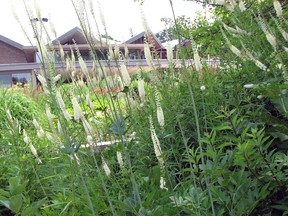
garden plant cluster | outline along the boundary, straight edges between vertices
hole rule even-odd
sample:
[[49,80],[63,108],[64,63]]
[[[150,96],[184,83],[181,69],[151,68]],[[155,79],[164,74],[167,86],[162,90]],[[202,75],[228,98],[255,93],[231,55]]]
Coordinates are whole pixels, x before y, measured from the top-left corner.
[[[77,55],[82,73],[76,73],[75,55],[66,56],[59,45],[61,60],[66,69],[61,76],[55,69],[55,64],[50,58],[51,48],[38,37],[34,38],[43,57],[42,68],[37,77],[44,91],[24,91],[20,88],[0,89],[0,215],[154,215],[218,215],[288,215],[288,70],[288,3],[278,0],[219,0],[215,1],[204,1],[203,6],[211,9],[212,21],[199,14],[194,22],[184,17],[176,17],[172,20],[166,20],[172,35],[179,40],[178,53],[182,59],[193,59],[195,64],[178,66],[174,64],[171,46],[167,48],[169,64],[168,68],[161,68],[154,64],[150,49],[153,53],[153,42],[147,37],[145,55],[150,71],[140,68],[136,74],[129,74],[125,64],[127,53],[120,53],[118,48],[110,49],[108,61],[115,61],[118,66],[116,70],[100,65],[89,70],[78,51]],[[90,26],[106,25],[103,17],[99,24],[92,6],[84,1],[71,0],[85,37],[91,48],[90,54],[97,66],[99,62],[94,49],[95,41],[91,39]],[[220,59],[220,65],[213,69],[206,61],[208,55]],[[180,47],[181,41],[188,38],[191,42],[191,47]],[[151,30],[143,16],[144,30],[148,36]],[[38,26],[32,23],[32,29],[37,37]],[[173,10],[173,1],[168,2]]]

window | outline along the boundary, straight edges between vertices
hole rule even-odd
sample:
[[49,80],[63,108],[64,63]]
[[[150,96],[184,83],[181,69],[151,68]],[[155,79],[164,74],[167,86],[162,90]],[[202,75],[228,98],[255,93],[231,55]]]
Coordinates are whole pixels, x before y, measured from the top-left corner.
[[8,88],[11,87],[11,75],[9,74],[0,74],[0,87]]
[[[18,74],[14,73],[16,74],[12,74],[12,84],[14,85],[18,83],[21,83],[23,87],[26,84],[30,84],[31,82],[31,74],[29,73],[16,73]],[[10,82],[11,84],[11,81]]]
[[32,79],[31,74],[32,73],[15,73],[11,74],[0,74],[0,88],[2,87],[6,88],[10,88],[12,85],[16,85],[24,87],[25,84],[31,84]]
[[[42,56],[40,52],[36,52],[35,55],[35,62],[40,64],[41,62],[42,64],[43,60]],[[49,54],[49,60],[53,62],[55,61],[55,56],[54,52],[49,52],[48,56]]]

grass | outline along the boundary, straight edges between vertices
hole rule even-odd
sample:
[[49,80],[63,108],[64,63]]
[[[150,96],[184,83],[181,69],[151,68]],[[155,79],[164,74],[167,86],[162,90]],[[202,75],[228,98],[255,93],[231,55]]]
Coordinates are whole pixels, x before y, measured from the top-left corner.
[[[135,72],[130,81],[122,66],[114,75],[102,67],[96,68],[93,74],[86,73],[85,64],[80,65],[87,79],[70,72],[71,83],[65,85],[63,77],[54,82],[57,73],[53,68],[53,62],[44,58],[43,64],[50,65],[39,78],[47,92],[30,95],[17,89],[1,90],[1,108],[0,175],[0,215],[25,215],[283,215],[288,214],[287,168],[288,164],[287,151],[287,85],[284,70],[280,70],[277,61],[282,63],[282,69],[286,67],[285,62],[287,55],[283,50],[280,35],[276,35],[279,46],[266,45],[260,60],[255,58],[246,60],[253,48],[252,37],[242,42],[242,57],[237,57],[228,49],[236,40],[226,32],[227,50],[221,57],[221,67],[216,70],[198,61],[197,67],[183,66],[176,69],[172,64],[167,68],[161,70],[154,67],[148,72],[143,69]],[[77,10],[84,34],[92,47],[94,42],[89,40],[89,29]],[[267,57],[271,64],[269,70],[264,70],[258,61],[267,64],[265,56],[270,50],[276,58]],[[116,140],[119,144],[102,147],[98,143]],[[187,55],[202,56],[201,52],[197,53],[195,48]],[[256,25],[263,40],[266,32]],[[275,17],[285,27],[285,17]],[[67,61],[73,67],[73,57],[67,57]],[[75,8],[80,4],[73,1]],[[98,58],[92,53],[96,63]],[[85,11],[85,4],[81,8]]]

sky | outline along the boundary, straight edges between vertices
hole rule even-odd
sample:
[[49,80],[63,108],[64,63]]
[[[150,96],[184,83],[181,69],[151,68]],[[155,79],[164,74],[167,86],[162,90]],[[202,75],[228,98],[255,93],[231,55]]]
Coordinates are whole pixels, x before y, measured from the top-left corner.
[[[143,28],[139,4],[133,0],[92,0],[99,22],[99,26],[102,26],[97,2],[99,2],[103,13],[108,33],[110,35],[114,38],[120,41],[124,41],[130,39],[130,29],[132,29],[134,35],[143,31]],[[57,33],[58,37],[75,27],[80,26],[71,2],[71,0],[25,0],[33,15],[37,18],[35,6],[35,1],[41,13],[41,16],[49,19],[49,21],[43,24],[50,30],[50,25],[53,25]],[[24,27],[31,37],[32,31],[27,14],[24,7],[23,0],[0,0],[0,35],[13,40],[23,45],[29,45],[29,43],[15,18],[15,14],[16,14]],[[150,28],[155,33],[165,29],[165,24],[159,20],[163,17],[172,18],[172,14],[169,2],[169,0],[145,0],[142,8]],[[201,6],[190,1],[178,0],[172,0],[175,12],[177,16],[184,15],[193,19],[196,17],[196,11],[201,11]],[[54,40],[54,35],[50,37]]]

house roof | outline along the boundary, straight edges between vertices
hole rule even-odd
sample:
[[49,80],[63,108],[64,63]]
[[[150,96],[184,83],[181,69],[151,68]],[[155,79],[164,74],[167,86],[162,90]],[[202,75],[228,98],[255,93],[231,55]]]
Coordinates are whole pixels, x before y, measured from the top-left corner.
[[[143,37],[145,37],[146,33],[144,32],[141,33],[135,36],[124,42],[124,44],[130,44],[139,39]],[[165,48],[160,41],[154,34],[155,33],[150,32],[150,33],[158,44],[159,44],[160,48]]]
[[1,41],[9,45],[21,50],[23,49],[23,45],[20,44],[12,40],[1,35],[0,36],[0,41]]
[[74,28],[70,30],[64,34],[52,41],[52,44],[55,45],[57,45],[59,41],[61,45],[70,44],[74,43],[73,42],[73,38],[75,40],[77,44],[87,44],[87,41],[84,35],[83,36],[83,31],[78,27],[74,27]]

